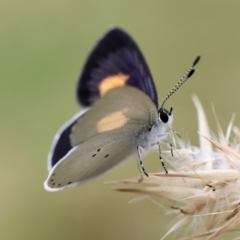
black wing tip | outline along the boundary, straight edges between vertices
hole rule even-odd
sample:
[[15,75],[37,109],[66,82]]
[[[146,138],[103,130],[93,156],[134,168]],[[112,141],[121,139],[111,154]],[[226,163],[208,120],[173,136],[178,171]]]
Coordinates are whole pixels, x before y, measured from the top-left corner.
[[121,32],[125,33],[127,31],[123,30],[123,28],[117,26],[113,26],[109,28],[106,32],[106,34],[111,33],[123,33]]
[[130,37],[130,36],[127,31],[120,27],[116,26],[113,26],[109,28],[105,33],[102,38],[104,38],[110,36],[112,37],[117,36],[117,37],[122,36],[126,36]]

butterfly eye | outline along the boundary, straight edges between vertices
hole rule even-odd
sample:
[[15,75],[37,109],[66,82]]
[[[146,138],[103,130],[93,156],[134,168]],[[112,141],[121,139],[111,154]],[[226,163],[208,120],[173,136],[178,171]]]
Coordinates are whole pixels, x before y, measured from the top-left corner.
[[163,123],[167,123],[169,120],[169,114],[170,116],[169,112],[164,109],[160,108],[159,111],[159,116]]

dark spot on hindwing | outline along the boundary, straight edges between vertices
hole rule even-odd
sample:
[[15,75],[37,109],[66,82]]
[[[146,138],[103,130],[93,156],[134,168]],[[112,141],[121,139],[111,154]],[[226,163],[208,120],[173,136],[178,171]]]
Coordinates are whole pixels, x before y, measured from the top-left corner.
[[[56,183],[54,177],[56,174],[57,173],[52,173],[51,177],[49,181],[50,185],[53,187],[61,187],[65,185],[66,184],[64,183]],[[96,150],[96,153],[92,154],[92,157],[96,157],[98,153],[103,149],[100,148]],[[101,156],[105,158],[109,157],[109,154],[106,154],[104,155]],[[66,183],[68,185],[72,184],[72,182],[70,181]]]

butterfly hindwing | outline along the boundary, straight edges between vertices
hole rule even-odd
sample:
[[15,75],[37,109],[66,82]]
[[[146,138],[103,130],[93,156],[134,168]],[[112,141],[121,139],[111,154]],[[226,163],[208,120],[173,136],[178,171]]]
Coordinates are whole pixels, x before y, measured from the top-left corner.
[[50,173],[48,178],[45,184],[46,189],[51,191],[58,190],[65,187],[71,187],[85,182],[106,172],[131,155],[135,149],[130,143],[130,139],[126,137],[118,139],[118,130],[114,132],[112,131],[105,133],[100,134],[95,137],[90,139],[75,147],[63,158],[56,164]]
[[120,29],[116,28],[109,31],[97,44],[88,58],[86,62],[77,84],[77,98],[79,103],[84,106],[91,106],[96,100],[104,95],[109,90],[116,87],[128,85],[133,86],[142,91],[150,97],[154,103],[158,106],[158,99],[156,90],[150,71],[142,54],[136,43],[134,41],[127,33]]

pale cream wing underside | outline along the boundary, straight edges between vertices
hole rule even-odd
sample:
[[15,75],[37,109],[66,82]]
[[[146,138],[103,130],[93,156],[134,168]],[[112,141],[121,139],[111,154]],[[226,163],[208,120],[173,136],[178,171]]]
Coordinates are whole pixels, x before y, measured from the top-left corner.
[[71,187],[81,183],[83,183],[106,172],[112,168],[132,154],[135,150],[131,143],[131,139],[127,138],[118,137],[118,130],[114,133],[104,133],[97,136],[88,140],[72,149],[68,154],[55,165],[49,174],[49,176],[45,184],[46,190],[60,190],[60,188]]
[[102,98],[97,101],[93,106],[76,124],[72,129],[72,133],[70,137],[73,147],[100,133],[113,130],[122,127],[130,121],[132,125],[133,124],[145,125],[156,122],[158,118],[157,110],[155,105],[149,97],[141,91],[133,87],[126,87],[122,87],[116,88],[110,91]]

